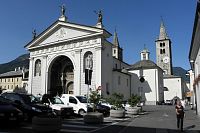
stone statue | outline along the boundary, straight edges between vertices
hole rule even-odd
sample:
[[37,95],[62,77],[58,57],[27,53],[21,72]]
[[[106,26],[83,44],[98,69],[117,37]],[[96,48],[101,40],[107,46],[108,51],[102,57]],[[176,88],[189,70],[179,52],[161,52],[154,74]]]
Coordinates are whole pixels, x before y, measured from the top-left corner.
[[102,16],[102,11],[100,10],[99,12],[95,11],[94,12],[98,15],[98,19],[97,23],[102,23],[103,15]]
[[64,3],[61,7],[60,5],[61,11],[62,16],[66,15],[65,14],[65,6]]
[[36,37],[36,31],[35,28],[32,32],[32,36],[34,40]]
[[92,54],[91,54],[87,56],[86,61],[86,66],[85,64],[86,68],[86,69],[90,69],[90,71],[93,67],[93,58]]

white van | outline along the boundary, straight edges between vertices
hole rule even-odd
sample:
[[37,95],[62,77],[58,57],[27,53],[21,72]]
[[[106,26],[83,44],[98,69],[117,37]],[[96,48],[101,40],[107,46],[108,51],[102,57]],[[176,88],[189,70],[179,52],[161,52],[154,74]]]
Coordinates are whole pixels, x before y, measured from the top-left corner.
[[74,107],[72,108],[76,111],[74,113],[81,115],[82,115],[87,112],[87,98],[84,96],[75,96],[71,94],[62,94],[61,97],[61,99],[64,103],[65,104],[69,106]]
[[61,98],[57,96],[53,97],[49,96],[51,95],[45,94],[42,98],[42,103],[43,103],[50,106],[55,112],[56,114],[64,118],[64,117],[68,117],[74,114],[74,112],[73,107],[66,105],[64,103],[61,99]]

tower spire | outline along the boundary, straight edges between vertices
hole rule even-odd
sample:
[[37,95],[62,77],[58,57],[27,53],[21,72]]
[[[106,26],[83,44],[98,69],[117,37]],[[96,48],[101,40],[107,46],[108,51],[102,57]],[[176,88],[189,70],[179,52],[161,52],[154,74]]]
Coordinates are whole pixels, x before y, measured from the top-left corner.
[[161,20],[160,29],[159,40],[169,39],[168,38],[168,37],[165,26],[164,27],[164,22],[161,16]]
[[113,44],[118,47],[119,47],[119,43],[117,34],[116,30],[116,26],[115,29],[113,40]]

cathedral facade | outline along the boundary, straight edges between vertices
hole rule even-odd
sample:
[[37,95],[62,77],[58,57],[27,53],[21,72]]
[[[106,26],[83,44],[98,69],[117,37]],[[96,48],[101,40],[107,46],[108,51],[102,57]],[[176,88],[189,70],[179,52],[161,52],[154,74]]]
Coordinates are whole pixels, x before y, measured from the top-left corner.
[[[123,93],[125,97],[129,97],[131,92],[131,88],[130,75],[121,71],[124,68],[128,67],[129,65],[123,62],[122,55],[122,50],[119,45],[119,44],[116,32],[114,35],[114,39],[113,43],[106,40],[112,35],[103,28],[101,10],[98,14],[98,20],[96,26],[89,26],[68,22],[67,18],[64,13],[64,10],[62,10],[62,14],[59,19],[50,26],[47,29],[37,36],[34,34],[33,40],[25,46],[30,53],[29,74],[29,82],[28,93],[35,94],[33,95],[50,93],[55,95],[64,93],[68,94],[81,95],[85,95],[91,90],[100,89],[101,95],[107,96],[115,92]],[[86,79],[88,75],[90,75],[90,84],[86,83]],[[86,71],[90,69],[90,73]]]

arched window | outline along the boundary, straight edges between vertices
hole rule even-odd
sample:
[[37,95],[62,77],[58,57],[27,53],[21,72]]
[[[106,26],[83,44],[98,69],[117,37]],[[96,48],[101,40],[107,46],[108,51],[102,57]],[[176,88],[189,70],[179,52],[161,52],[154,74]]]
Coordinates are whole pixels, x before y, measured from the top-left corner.
[[165,47],[165,43],[163,41],[163,47]]
[[163,46],[161,42],[160,45],[161,48]]
[[85,53],[83,63],[83,71],[85,71],[85,69],[92,69],[93,67],[93,56],[92,52],[89,51]]
[[41,76],[41,60],[37,59],[35,62],[35,70],[34,73],[35,71],[34,76]]
[[163,54],[165,54],[165,49],[163,49]]

